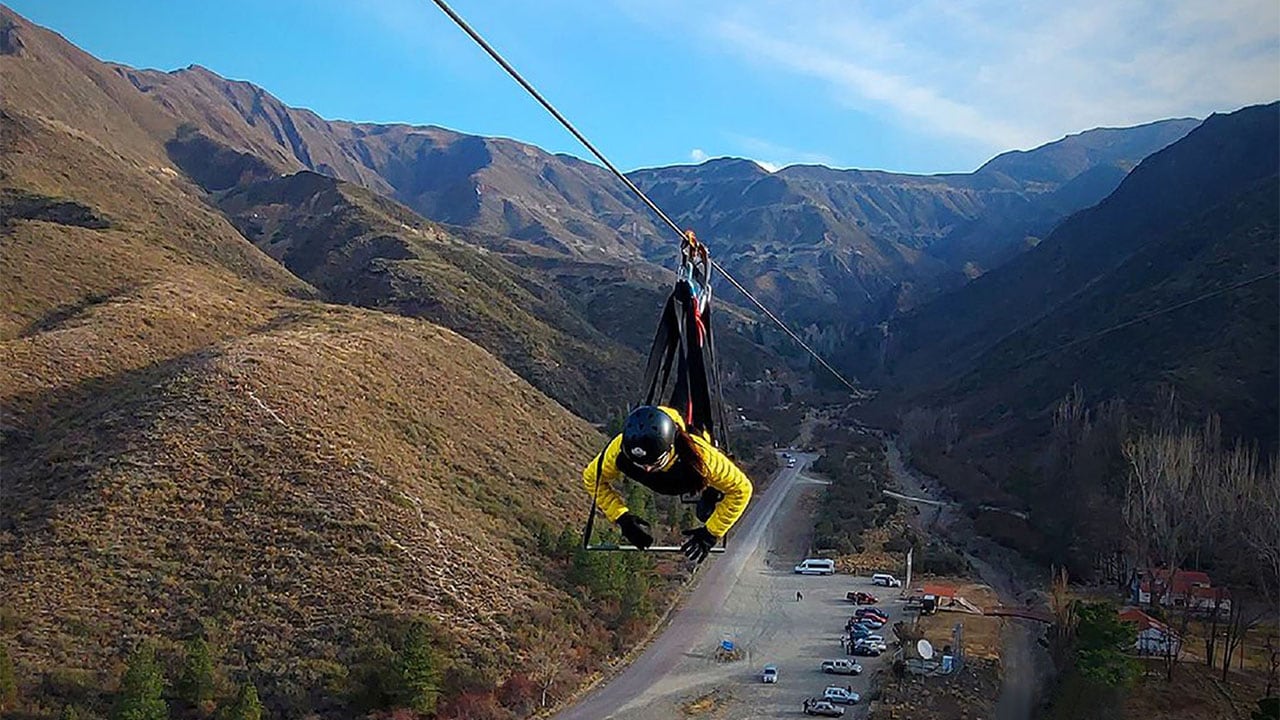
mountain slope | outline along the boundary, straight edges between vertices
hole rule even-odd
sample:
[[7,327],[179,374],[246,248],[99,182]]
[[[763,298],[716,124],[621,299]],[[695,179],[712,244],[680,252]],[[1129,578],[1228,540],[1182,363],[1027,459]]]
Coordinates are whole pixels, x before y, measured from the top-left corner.
[[[442,626],[441,650],[470,675],[447,679],[449,693],[488,692],[515,672],[528,642],[516,629],[534,615],[564,623],[571,668],[558,687],[564,690],[615,648],[613,616],[572,596],[560,561],[537,548],[548,530],[577,532],[586,506],[575,474],[604,438],[471,341],[430,322],[315,301],[320,293],[249,242],[172,163],[165,145],[182,123],[161,114],[156,138],[113,93],[138,93],[94,72],[42,75],[41,68],[66,69],[45,51],[74,55],[61,40],[0,9],[4,22],[0,106],[0,357],[0,641],[14,662],[23,711],[42,717],[71,702],[96,715],[108,708],[124,655],[143,639],[156,639],[170,661],[177,639],[207,633],[220,669],[256,681],[270,716],[352,717],[360,713],[351,696],[367,653],[379,650],[377,628],[389,618],[431,616]],[[537,297],[538,284],[468,248],[465,254],[424,256],[516,284],[508,309],[535,317],[557,312],[553,297]],[[323,179],[354,211],[367,212],[374,237],[403,209]],[[263,162],[216,154],[218,179],[263,180]],[[105,115],[76,119],[90,105]]]
[[[1054,406],[1077,387],[1091,404],[1123,399],[1130,417],[1140,422],[1149,417],[1162,388],[1174,388],[1187,418],[1221,415],[1223,436],[1258,444],[1264,453],[1273,452],[1280,429],[1280,382],[1274,360],[1280,355],[1280,319],[1277,315],[1280,228],[1280,103],[1210,117],[1187,137],[1145,160],[1107,200],[1066,220],[1046,241],[1004,266],[888,325],[887,336],[865,336],[861,354],[887,384],[881,408],[933,407],[954,413],[960,436],[951,448],[921,450],[923,458],[967,501],[1021,504],[1032,511],[1031,536],[1049,526],[1063,499],[1037,482]],[[1079,497],[1092,497],[1101,487],[1077,487]]]
[[1276,106],[1250,107],[1228,115],[1215,115],[1181,141],[1144,161],[1105,202],[1075,215],[1061,225],[1046,242],[1000,269],[900,321],[891,323],[884,372],[888,382],[919,386],[965,373],[986,350],[1012,332],[1051,313],[1055,307],[1090,286],[1135,251],[1219,203],[1236,196],[1276,173]]
[[[1066,215],[1104,197],[1139,159],[1183,135],[1196,121],[1174,120],[1133,128],[1090,131],[1029,152],[1001,156],[974,174],[926,177],[796,166],[771,175],[748,161],[720,161],[697,166],[635,171],[630,176],[682,224],[697,228],[728,268],[799,323],[828,326],[833,315],[854,322],[877,320],[918,303],[1010,258]],[[510,140],[477,137],[435,127],[364,124],[324,120],[309,111],[290,108],[256,85],[224,79],[199,66],[167,73],[116,66],[116,71],[165,108],[218,142],[255,155],[287,171],[307,169],[361,185],[399,200],[429,219],[478,231],[496,249],[548,255],[566,260],[665,260],[670,254],[669,232],[606,169]]]
[[834,311],[867,319],[881,319],[963,281],[959,273],[977,274],[1014,256],[1031,239],[1044,236],[1063,218],[1104,198],[1140,159],[1185,135],[1198,121],[1170,120],[1132,128],[1092,130],[1028,151],[1000,155],[972,174],[917,176],[876,171],[836,170],[819,166],[792,166],[770,174],[749,161],[721,159],[694,166],[635,171],[628,175],[678,222],[696,226],[715,239],[729,266],[756,280],[756,289],[794,313],[807,311],[812,318]]
[[625,187],[604,168],[509,140],[472,136],[440,128],[327,121],[307,110],[291,108],[251,83],[226,80],[198,66],[168,73],[117,66],[115,70],[164,107],[213,138],[236,149],[252,153],[290,170],[308,169],[354,183],[395,198],[431,220],[472,228],[494,236],[512,237],[570,257],[638,259],[637,249],[656,243],[662,236]]
[[217,201],[245,236],[300,277],[317,287],[329,301],[379,309],[428,320],[454,329],[498,355],[510,367],[581,416],[604,421],[609,410],[625,406],[637,390],[636,371],[643,363],[638,354],[597,331],[560,293],[559,289],[497,256],[460,241],[401,206],[360,187],[308,172],[246,184],[220,194]]

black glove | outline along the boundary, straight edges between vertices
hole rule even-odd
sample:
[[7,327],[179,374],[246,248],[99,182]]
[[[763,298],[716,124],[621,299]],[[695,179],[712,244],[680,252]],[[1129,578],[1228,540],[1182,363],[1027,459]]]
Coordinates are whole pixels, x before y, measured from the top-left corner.
[[653,538],[648,531],[650,526],[649,522],[627,511],[616,520],[622,534],[628,541],[641,550],[646,549],[653,544]]
[[707,556],[719,540],[704,527],[692,528],[681,533],[689,537],[682,546],[683,553],[690,559],[700,564]]

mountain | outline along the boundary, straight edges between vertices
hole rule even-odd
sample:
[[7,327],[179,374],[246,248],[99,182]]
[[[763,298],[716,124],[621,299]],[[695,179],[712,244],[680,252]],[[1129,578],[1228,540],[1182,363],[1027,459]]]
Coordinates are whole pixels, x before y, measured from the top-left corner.
[[553,284],[497,256],[458,239],[395,202],[363,188],[307,171],[244,184],[217,195],[218,205],[249,240],[322,292],[327,300],[421,318],[450,327],[496,354],[510,367],[580,416],[606,420],[605,409],[625,407],[639,389],[635,370],[643,365],[640,355],[597,330]]
[[[1035,480],[1056,403],[1077,388],[1092,405],[1122,399],[1135,422],[1150,418],[1164,387],[1174,389],[1186,418],[1220,415],[1223,437],[1257,444],[1264,454],[1274,452],[1280,428],[1280,386],[1275,361],[1280,355],[1280,323],[1276,312],[1280,229],[1280,102],[1212,116],[1181,140],[1147,158],[1100,204],[1072,215],[1039,245],[973,282],[865,335],[846,356],[862,358],[857,368],[882,383],[884,408],[939,407],[954,417],[959,431],[953,447],[928,459],[959,495],[972,502],[1012,503],[1031,507],[1033,528],[1049,527],[1054,513],[1064,513],[1061,493],[1050,493]],[[1100,488],[1080,487],[1081,497]]]
[[669,232],[660,232],[625,186],[602,167],[509,140],[468,135],[441,128],[328,121],[307,110],[288,107],[261,88],[246,82],[227,80],[199,66],[168,73],[114,66],[115,73],[188,124],[231,148],[258,156],[286,171],[310,170],[360,185],[396,199],[431,220],[470,228],[494,237],[511,238],[553,254],[590,259],[640,259],[639,249],[670,243]]
[[[800,325],[813,324],[811,338],[818,342],[833,324],[873,322],[915,305],[1002,262],[1045,235],[1062,218],[1105,197],[1139,160],[1185,134],[1197,120],[1170,120],[1139,127],[1088,131],[1025,153],[1006,153],[972,174],[927,176],[795,166],[770,174],[751,161],[721,159],[698,166],[639,170],[628,175],[682,225],[696,228],[729,270]],[[169,73],[113,66],[117,74],[198,132],[236,151],[258,156],[279,172],[309,170],[353,183],[396,199],[430,220],[473,230],[493,249],[568,261],[669,263],[674,244],[669,232],[607,169],[511,140],[478,137],[436,127],[355,123],[322,119],[310,111],[288,107],[255,84],[224,79],[199,65]]]
[[[278,160],[235,151],[198,134],[128,81],[59,38],[0,7],[0,455],[0,641],[15,668],[22,712],[41,718],[71,703],[96,716],[109,707],[125,655],[144,639],[156,642],[165,663],[181,663],[177,641],[200,633],[210,638],[219,672],[255,681],[271,716],[356,717],[366,670],[388,661],[393,623],[427,615],[435,624],[437,649],[450,670],[444,674],[445,710],[460,718],[457,697],[493,699],[498,685],[522,673],[517,661],[534,643],[522,630],[533,616],[561,630],[567,663],[556,693],[572,687],[646,622],[595,603],[570,577],[572,544],[587,506],[574,474],[605,439],[494,356],[523,347],[538,349],[525,372],[568,398],[591,382],[615,383],[615,375],[581,375],[624,350],[601,339],[563,295],[547,290],[533,272],[493,257],[367,190],[307,172],[282,177]],[[440,325],[397,312],[468,324],[495,353]],[[338,297],[396,313],[323,302]],[[372,247],[385,257],[357,262]],[[379,288],[379,270],[396,282]],[[638,578],[649,566],[626,565]]]
[[926,176],[794,165],[770,174],[751,161],[720,159],[694,166],[660,168],[629,173],[630,177],[679,223],[695,226],[716,240],[723,262],[754,280],[754,289],[805,323],[833,314],[873,321],[891,316],[1004,261],[1048,233],[1063,218],[1106,197],[1139,160],[1185,135],[1198,121],[1183,118],[1123,129],[1098,129],[1071,136],[1030,151],[1001,154],[973,173]]

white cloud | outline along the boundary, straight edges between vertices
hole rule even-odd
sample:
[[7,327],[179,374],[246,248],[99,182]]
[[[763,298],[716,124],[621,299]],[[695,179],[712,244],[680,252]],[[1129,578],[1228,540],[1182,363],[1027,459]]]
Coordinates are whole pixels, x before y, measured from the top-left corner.
[[692,161],[696,163],[701,163],[707,160],[710,157],[700,148],[694,148],[689,154]]
[[[835,161],[825,154],[803,151],[760,138],[734,133],[724,133],[726,137],[738,152],[750,158],[768,172],[775,172],[783,167],[793,164],[811,164],[834,165]],[[764,157],[771,158],[767,160],[758,159]]]
[[1037,145],[1089,127],[1127,125],[1178,116],[1198,116],[1280,98],[1280,4],[1272,0],[1158,0],[1118,3],[1108,0],[1010,5],[996,0],[925,0],[915,3],[851,3],[829,0],[799,4],[763,0],[702,6],[707,15],[688,25],[708,27],[711,40],[757,64],[760,70],[817,80],[839,104],[932,134],[960,138],[995,151]]

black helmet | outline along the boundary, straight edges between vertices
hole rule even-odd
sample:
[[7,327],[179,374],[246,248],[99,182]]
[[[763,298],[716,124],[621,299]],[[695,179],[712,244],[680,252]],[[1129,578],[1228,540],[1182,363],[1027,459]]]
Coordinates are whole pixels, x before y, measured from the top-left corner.
[[652,466],[665,462],[674,444],[678,427],[676,423],[666,412],[655,406],[640,406],[633,410],[627,418],[623,428],[621,450],[634,464]]

